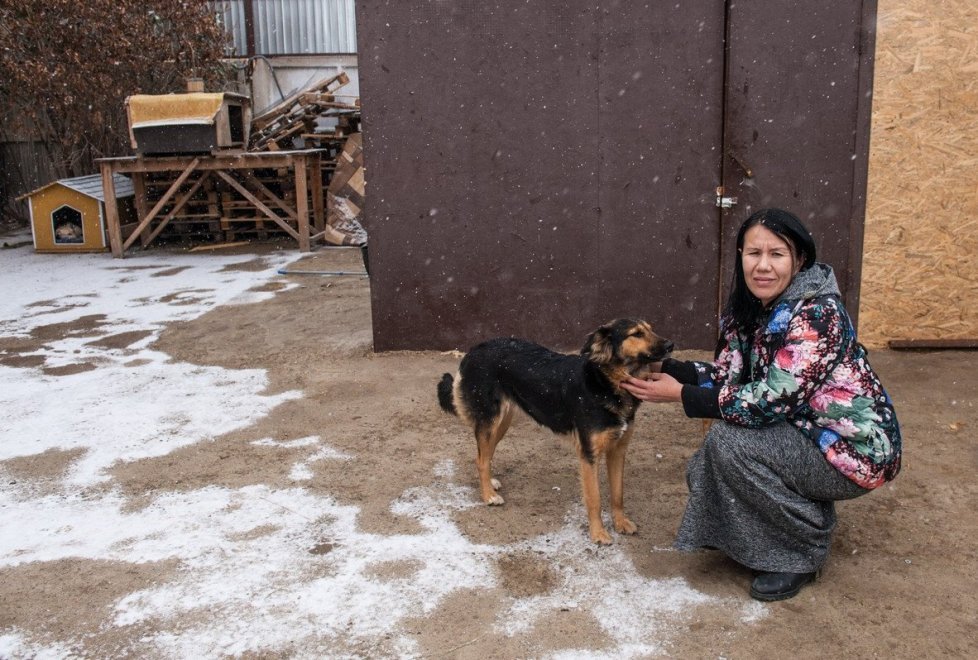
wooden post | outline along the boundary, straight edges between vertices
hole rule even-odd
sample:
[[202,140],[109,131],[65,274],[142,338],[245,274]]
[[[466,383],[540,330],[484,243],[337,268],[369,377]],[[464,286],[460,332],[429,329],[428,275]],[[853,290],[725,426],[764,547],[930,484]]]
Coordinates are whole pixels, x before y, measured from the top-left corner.
[[302,253],[311,251],[310,240],[309,211],[307,198],[308,192],[307,177],[309,164],[307,156],[303,154],[293,156],[293,169],[295,174],[296,196],[296,205],[299,239],[299,248]]
[[317,151],[311,155],[312,163],[310,167],[311,177],[312,194],[314,225],[316,232],[321,232],[325,229],[324,214],[324,204],[322,166],[322,158],[321,153]]
[[114,257],[122,258],[124,254],[116,192],[114,186],[113,169],[111,164],[104,162],[100,164],[103,192],[105,199],[104,205],[105,213],[105,219],[111,251]]

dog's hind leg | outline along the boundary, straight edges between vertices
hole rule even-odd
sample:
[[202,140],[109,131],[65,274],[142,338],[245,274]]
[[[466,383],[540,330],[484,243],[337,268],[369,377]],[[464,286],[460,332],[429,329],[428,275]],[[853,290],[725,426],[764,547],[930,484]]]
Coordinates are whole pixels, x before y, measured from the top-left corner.
[[637,530],[637,526],[625,516],[623,506],[623,488],[625,457],[631,434],[631,427],[622,434],[620,439],[609,446],[606,456],[610,492],[611,510],[614,527],[617,532],[627,534],[634,534]]
[[491,464],[496,446],[508,430],[512,419],[513,410],[509,402],[504,402],[501,406],[499,414],[491,423],[477,425],[475,432],[477,443],[477,465],[480,483],[480,491],[482,499],[487,505],[504,505],[504,499],[496,492],[501,486],[500,482],[491,476]]

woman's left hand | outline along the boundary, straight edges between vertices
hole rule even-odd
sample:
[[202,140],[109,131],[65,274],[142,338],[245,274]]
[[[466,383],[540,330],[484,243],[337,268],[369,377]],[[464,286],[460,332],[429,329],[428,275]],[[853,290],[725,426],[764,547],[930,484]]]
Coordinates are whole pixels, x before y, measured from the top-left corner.
[[640,400],[657,403],[672,402],[682,402],[682,385],[673,377],[663,373],[650,373],[647,380],[637,379],[633,377],[629,377],[621,383],[621,387]]

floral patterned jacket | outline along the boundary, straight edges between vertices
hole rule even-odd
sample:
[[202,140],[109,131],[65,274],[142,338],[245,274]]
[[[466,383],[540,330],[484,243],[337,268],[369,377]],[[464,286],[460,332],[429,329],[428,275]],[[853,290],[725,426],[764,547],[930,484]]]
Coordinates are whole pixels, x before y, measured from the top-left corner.
[[[683,401],[687,414],[711,410],[728,423],[755,428],[787,420],[819,446],[829,462],[855,483],[870,490],[898,475],[901,459],[901,436],[893,405],[867,359],[866,350],[857,342],[852,323],[839,297],[838,287],[831,267],[818,263],[797,275],[786,290],[774,303],[768,316],[751,338],[732,329],[724,331],[714,363],[701,362],[664,364],[663,370],[696,387],[683,387]],[[745,359],[749,359],[749,369],[745,372]]]

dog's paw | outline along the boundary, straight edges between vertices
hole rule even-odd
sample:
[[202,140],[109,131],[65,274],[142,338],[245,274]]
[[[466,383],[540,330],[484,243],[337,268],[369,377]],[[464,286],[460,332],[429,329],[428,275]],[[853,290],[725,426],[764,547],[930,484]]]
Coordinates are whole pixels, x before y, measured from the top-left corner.
[[490,506],[494,506],[503,505],[505,501],[504,498],[497,493],[492,494],[494,495],[488,496],[484,496],[483,499],[484,503]]
[[493,489],[498,490],[501,488],[501,483],[498,479],[494,478],[491,478],[490,482],[493,488]]
[[601,528],[601,529],[591,531],[590,535],[593,542],[600,545],[608,545],[612,544],[612,539],[609,533],[605,529]]
[[637,526],[633,522],[626,518],[623,517],[615,521],[615,529],[618,533],[631,535],[637,533]]

